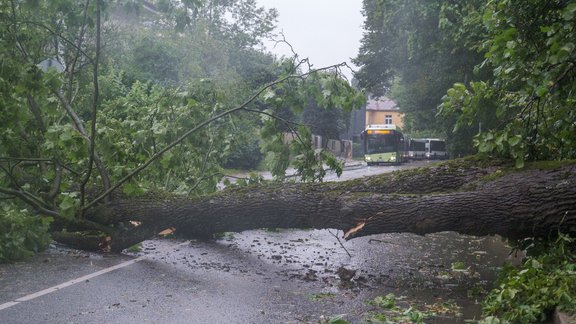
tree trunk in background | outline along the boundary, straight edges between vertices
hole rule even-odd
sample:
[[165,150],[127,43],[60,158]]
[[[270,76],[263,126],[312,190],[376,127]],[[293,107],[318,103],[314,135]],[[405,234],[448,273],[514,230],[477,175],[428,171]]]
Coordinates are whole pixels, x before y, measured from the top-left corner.
[[[482,167],[461,161],[452,161],[438,166],[400,171],[350,181],[307,184],[300,183],[268,184],[225,190],[210,196],[198,198],[166,197],[153,196],[147,198],[119,199],[91,210],[88,216],[90,220],[103,224],[131,224],[127,221],[137,221],[139,226],[117,231],[107,239],[103,246],[116,252],[151,237],[162,230],[171,227],[176,228],[177,233],[189,238],[205,238],[219,232],[236,232],[260,228],[329,228],[342,230],[346,239],[381,233],[407,232],[422,234],[449,231],[478,236],[497,234],[511,238],[554,235],[559,231],[566,233],[576,233],[576,165],[566,165],[543,169],[533,167],[518,171],[506,165],[495,163]],[[72,240],[61,239],[66,243],[74,245]]]

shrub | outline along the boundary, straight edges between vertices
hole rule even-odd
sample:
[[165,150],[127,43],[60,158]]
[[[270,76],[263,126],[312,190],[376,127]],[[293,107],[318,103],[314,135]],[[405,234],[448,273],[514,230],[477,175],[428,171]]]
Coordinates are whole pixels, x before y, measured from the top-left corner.
[[47,230],[52,219],[33,216],[25,210],[19,210],[7,205],[0,205],[0,235],[0,263],[5,263],[20,260],[30,256],[48,247],[51,240]]
[[248,141],[243,145],[234,147],[227,160],[223,166],[227,168],[239,169],[248,170],[252,170],[256,169],[263,158],[263,154],[261,153],[258,140],[251,140],[253,141]]
[[548,321],[555,308],[562,310],[576,310],[576,254],[574,250],[575,240],[565,235],[560,235],[556,241],[551,243],[532,240],[528,249],[528,255],[519,267],[505,266],[495,287],[489,294],[483,304],[484,313],[488,316],[483,323],[494,323],[496,317],[499,322],[528,323]]

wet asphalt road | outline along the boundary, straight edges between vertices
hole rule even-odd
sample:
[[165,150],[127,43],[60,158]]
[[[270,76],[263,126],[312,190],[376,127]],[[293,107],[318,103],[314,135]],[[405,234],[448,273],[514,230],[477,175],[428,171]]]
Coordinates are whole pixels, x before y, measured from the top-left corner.
[[[401,298],[401,306],[437,311],[438,316],[426,319],[425,323],[460,323],[479,317],[480,307],[476,302],[493,282],[496,268],[510,259],[509,250],[498,237],[477,238],[448,233],[440,233],[423,237],[410,234],[386,234],[340,242],[336,237],[343,234],[325,230],[295,231],[290,230],[274,231],[261,230],[230,234],[219,240],[210,242],[158,239],[144,242],[139,252],[116,255],[102,255],[77,251],[55,246],[27,261],[9,265],[0,265],[0,323],[316,323],[323,317],[328,318],[340,314],[352,323],[359,323],[370,318],[375,308],[366,302],[376,297],[392,293]],[[393,170],[397,167],[365,167],[345,170],[344,178]],[[337,273],[341,267],[356,271],[352,281],[343,281]]]

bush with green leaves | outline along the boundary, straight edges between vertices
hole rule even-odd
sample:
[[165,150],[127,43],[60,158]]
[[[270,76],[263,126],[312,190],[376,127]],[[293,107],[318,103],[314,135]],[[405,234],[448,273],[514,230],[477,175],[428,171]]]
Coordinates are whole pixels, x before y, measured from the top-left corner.
[[561,311],[574,311],[576,307],[576,240],[561,234],[555,242],[549,243],[542,241],[531,240],[527,250],[528,255],[519,267],[507,266],[503,269],[495,288],[490,292],[483,304],[485,318],[482,323],[525,323],[542,322],[550,319],[551,314],[556,308]]
[[51,218],[43,218],[32,215],[25,210],[17,210],[14,205],[4,204],[0,204],[0,263],[3,263],[20,260],[46,248],[51,241],[47,231]]
[[246,139],[243,143],[239,143],[235,146],[233,146],[226,160],[222,165],[226,168],[249,170],[256,170],[263,159],[263,155],[261,152],[258,139]]

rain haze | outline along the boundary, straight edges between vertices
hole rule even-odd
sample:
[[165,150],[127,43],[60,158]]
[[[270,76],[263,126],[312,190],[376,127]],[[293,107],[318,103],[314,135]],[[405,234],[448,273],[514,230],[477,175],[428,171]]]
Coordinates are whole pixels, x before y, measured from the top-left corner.
[[[361,12],[362,0],[312,0],[258,0],[259,4],[267,8],[276,8],[279,12],[277,32],[282,32],[295,51],[302,58],[309,58],[314,67],[322,67],[345,62],[356,70],[356,67],[351,63],[351,59],[357,55],[362,35],[363,17]],[[274,42],[270,42],[265,45],[273,53],[279,56],[293,56],[290,48],[285,44],[279,44],[275,46]],[[350,80],[351,72],[347,69],[342,70]]]

